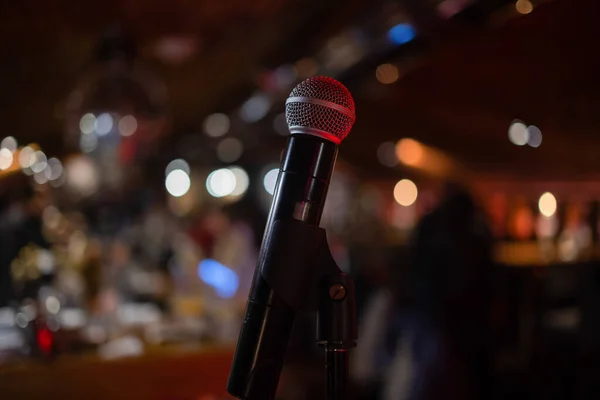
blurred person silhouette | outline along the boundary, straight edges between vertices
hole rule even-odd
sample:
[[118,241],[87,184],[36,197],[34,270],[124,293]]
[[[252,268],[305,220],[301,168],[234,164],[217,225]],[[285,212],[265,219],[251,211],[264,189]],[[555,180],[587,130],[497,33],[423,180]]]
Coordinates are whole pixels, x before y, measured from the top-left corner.
[[[357,398],[364,399],[378,398],[384,380],[384,376],[394,352],[386,346],[385,337],[390,329],[390,315],[392,311],[392,291],[388,284],[392,280],[390,264],[385,249],[380,246],[373,248],[367,245],[356,245],[351,248],[350,258],[351,262],[351,273],[355,284],[359,345],[351,351],[352,361],[350,365],[351,378],[356,386],[356,391]],[[397,337],[400,333],[395,332]]]
[[418,223],[408,249],[411,295],[413,315],[409,324],[413,332],[412,355],[414,377],[409,398],[416,400],[431,399],[489,399],[492,376],[491,343],[491,328],[492,276],[493,270],[492,253],[493,239],[483,214],[465,187],[455,183],[445,183],[441,203]]
[[8,197],[10,197],[0,215],[0,307],[8,305],[15,297],[34,296],[39,286],[38,282],[27,282],[18,294],[15,290],[11,269],[11,265],[14,259],[18,257],[21,250],[28,245],[32,245],[42,248],[48,248],[49,244],[43,234],[41,215],[43,211],[51,202],[51,195],[47,187],[40,186],[35,188],[28,182],[19,180]]
[[406,248],[399,254],[395,254],[387,285],[376,292],[368,301],[362,316],[359,334],[360,346],[355,350],[352,375],[363,391],[363,398],[426,400],[437,399],[452,400],[489,399],[492,373],[490,324],[492,281],[492,236],[483,215],[465,188],[455,183],[445,183],[440,204],[419,222]]

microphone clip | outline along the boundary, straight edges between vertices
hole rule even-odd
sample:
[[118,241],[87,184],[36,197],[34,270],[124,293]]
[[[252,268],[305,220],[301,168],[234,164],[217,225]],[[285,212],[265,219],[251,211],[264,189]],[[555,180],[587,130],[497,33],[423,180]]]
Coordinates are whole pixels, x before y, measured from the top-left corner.
[[331,254],[324,229],[292,219],[275,221],[269,246],[266,250],[268,263],[264,263],[260,273],[273,290],[285,303],[296,311],[303,312],[317,311],[317,343],[325,348],[326,354],[327,386],[328,400],[348,399],[349,363],[348,350],[356,346],[357,334],[355,295],[353,280],[341,271]]
[[329,351],[341,351],[355,347],[357,338],[356,309],[354,287],[354,283],[351,277],[341,271],[331,254],[324,229],[319,227],[306,224],[297,219],[275,221],[269,246],[266,250],[268,263],[264,263],[260,272],[262,276],[276,294],[289,306],[299,312],[317,312],[317,342]]

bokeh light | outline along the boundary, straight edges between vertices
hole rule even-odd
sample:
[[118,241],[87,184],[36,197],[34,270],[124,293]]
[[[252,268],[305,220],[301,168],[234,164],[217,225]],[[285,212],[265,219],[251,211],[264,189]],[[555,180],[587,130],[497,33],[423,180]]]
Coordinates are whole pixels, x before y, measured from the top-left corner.
[[217,155],[220,160],[227,163],[233,162],[239,159],[243,152],[243,144],[239,139],[235,138],[226,138],[221,141],[217,146]]
[[42,172],[38,172],[34,173],[33,178],[36,183],[40,185],[46,184],[48,181],[49,180],[46,174],[45,175],[45,171],[40,171]]
[[376,72],[376,77],[379,82],[383,84],[391,84],[397,81],[399,77],[399,72],[397,67],[392,64],[386,63],[387,64],[382,64],[377,67]]
[[510,141],[514,144],[520,146],[527,144],[529,138],[528,135],[528,131],[526,125],[522,122],[518,120],[514,120],[511,124],[509,128],[508,135]]
[[96,118],[95,123],[95,131],[98,135],[103,136],[108,134],[112,131],[114,123],[112,116],[108,113],[102,113]]
[[266,94],[260,93],[254,95],[247,100],[241,107],[240,112],[240,116],[242,120],[248,123],[256,122],[263,118],[268,112],[271,106],[271,100]]
[[512,237],[519,240],[529,240],[534,232],[534,224],[535,220],[532,208],[527,203],[520,203],[513,208],[512,216],[509,220],[509,232]]
[[542,133],[540,129],[536,126],[532,125],[528,127],[527,128],[527,135],[528,139],[527,144],[532,147],[536,148],[540,146],[542,143]]
[[60,310],[61,306],[59,300],[54,296],[48,296],[46,299],[45,304],[47,311],[52,314],[57,314]]
[[36,150],[34,157],[35,161],[31,166],[32,171],[35,173],[41,173],[47,166],[47,157],[44,152],[38,150],[37,152]]
[[44,171],[44,173],[49,180],[56,180],[60,178],[63,172],[63,168],[62,163],[58,158],[53,157],[48,160],[46,168]]
[[418,195],[418,191],[417,187],[414,182],[408,179],[402,179],[395,185],[393,193],[395,201],[399,204],[403,206],[409,206],[413,204],[416,200]]
[[246,192],[248,188],[250,183],[248,174],[243,168],[235,166],[228,169],[234,174],[235,178],[235,185],[234,189],[231,194],[233,196],[242,196]]
[[7,149],[12,152],[15,152],[18,146],[17,140],[12,136],[9,136],[4,138],[0,144],[0,149]]
[[297,77],[296,70],[294,66],[287,64],[289,65],[283,65],[279,67],[275,70],[273,74],[276,84],[279,89],[284,89],[292,85]]
[[168,64],[175,65],[179,65],[190,59],[197,52],[199,44],[197,38],[193,36],[173,34],[164,36],[157,41],[154,47],[154,52],[158,58]]
[[94,132],[96,124],[96,119],[95,115],[91,113],[87,113],[82,116],[79,124],[80,130],[82,134],[90,134]]
[[399,141],[396,145],[396,155],[399,161],[405,164],[410,166],[414,166],[420,163],[423,157],[424,152],[423,147],[420,143],[415,140],[408,138],[404,138]]
[[29,319],[25,313],[21,312],[19,313],[17,313],[15,317],[15,322],[18,327],[23,328],[27,327],[27,326],[29,323]]
[[[83,196],[88,196],[96,192],[99,186],[99,172],[94,162],[93,162],[88,156],[80,155],[66,160],[65,165],[66,185],[74,192]],[[61,182],[59,178],[56,182]]]
[[222,168],[214,171],[209,174],[206,181],[206,187],[209,194],[214,197],[218,198],[227,196],[232,195],[236,188],[236,178],[235,174],[231,170],[226,168]]
[[136,118],[132,115],[125,115],[119,120],[118,127],[119,132],[122,136],[127,137],[132,135],[136,132],[138,125]]
[[171,172],[178,169],[183,171],[187,174],[189,175],[191,174],[191,170],[189,164],[183,159],[175,159],[169,163],[165,169],[165,177]]
[[227,134],[230,128],[230,121],[229,117],[225,114],[221,113],[215,113],[206,117],[203,124],[203,127],[205,134],[211,137],[219,137]]
[[175,197],[180,197],[186,194],[189,190],[191,186],[191,182],[190,177],[186,172],[180,169],[175,169],[168,173],[165,179],[165,188],[169,194]]
[[19,154],[19,163],[22,169],[29,169],[34,164],[36,160],[35,151],[32,147],[28,146],[24,146],[21,150]]
[[411,41],[415,38],[416,34],[415,30],[410,24],[406,23],[402,23],[394,26],[388,32],[388,37],[391,42],[397,45],[401,45],[407,43]]
[[64,173],[62,173],[57,179],[53,180],[50,181],[50,185],[55,188],[58,188],[65,184],[67,180],[66,174]]
[[202,281],[211,286],[212,286],[219,297],[230,298],[234,296],[239,286],[239,279],[237,275],[233,270],[213,259],[203,259],[198,266],[198,275]]
[[273,123],[273,128],[277,134],[281,135],[282,136],[286,136],[290,134],[286,119],[285,113],[280,113],[274,118]]
[[279,173],[279,169],[278,168],[274,168],[274,169],[269,170],[265,175],[263,179],[263,184],[265,191],[271,195],[273,195],[277,181]]
[[13,163],[14,159],[14,157],[12,151],[7,148],[4,147],[0,149],[0,170],[5,170],[11,167]]
[[81,135],[80,140],[80,147],[83,153],[90,153],[94,151],[97,147],[98,142],[98,138],[94,132],[90,134]]
[[395,167],[398,163],[398,159],[396,155],[396,145],[392,142],[384,142],[378,147],[377,152],[377,156],[381,164],[388,167]]
[[451,18],[458,13],[464,9],[468,2],[463,0],[444,0],[438,4],[436,8],[438,14],[443,18],[447,19]]
[[539,210],[544,217],[550,217],[554,215],[557,209],[557,202],[555,197],[551,192],[546,192],[540,196],[538,204]]
[[558,220],[555,214],[550,217],[547,217],[543,215],[538,216],[536,223],[536,234],[538,238],[550,238],[555,236],[558,231],[559,225]]
[[515,3],[515,7],[517,11],[521,14],[528,14],[532,12],[534,7],[533,6],[532,2],[529,0],[519,0]]

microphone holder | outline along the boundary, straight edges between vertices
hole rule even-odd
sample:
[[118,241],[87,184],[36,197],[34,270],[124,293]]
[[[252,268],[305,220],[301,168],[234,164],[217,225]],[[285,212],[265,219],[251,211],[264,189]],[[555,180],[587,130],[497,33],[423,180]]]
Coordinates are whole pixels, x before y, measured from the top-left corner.
[[[274,224],[266,254],[265,261],[260,272],[277,296],[297,312],[317,312],[317,343],[326,350],[327,395],[329,400],[343,400],[348,398],[349,362],[349,350],[356,346],[357,335],[355,293],[353,280],[341,271],[332,256],[328,245],[325,230],[317,226],[309,225],[298,220],[277,220]],[[271,381],[278,382],[278,375]],[[279,374],[280,370],[275,369],[275,373]],[[246,400],[255,400],[248,396]],[[256,399],[264,400],[257,395]]]

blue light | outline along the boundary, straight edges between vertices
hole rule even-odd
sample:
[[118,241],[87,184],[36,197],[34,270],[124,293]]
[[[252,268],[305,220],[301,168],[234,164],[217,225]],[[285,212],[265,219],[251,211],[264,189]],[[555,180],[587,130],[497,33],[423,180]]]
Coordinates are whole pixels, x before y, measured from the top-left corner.
[[391,28],[388,32],[388,37],[390,41],[397,45],[401,45],[407,43],[411,41],[416,37],[416,33],[413,27],[409,24],[405,23],[401,23]]
[[198,266],[198,276],[206,283],[214,288],[218,296],[225,298],[230,298],[234,296],[237,291],[239,284],[239,280],[235,272],[226,266],[213,259],[203,259]]

